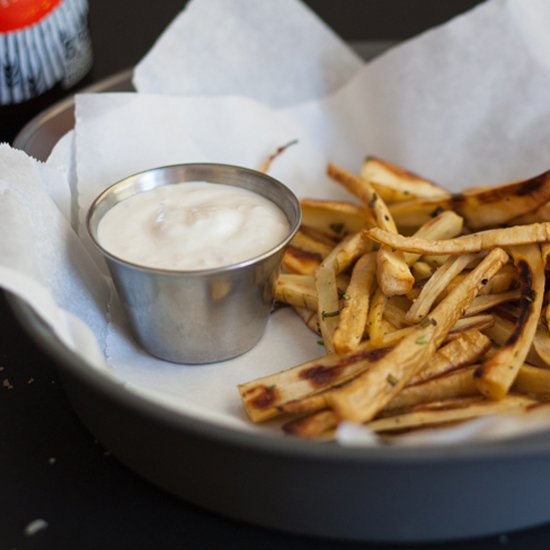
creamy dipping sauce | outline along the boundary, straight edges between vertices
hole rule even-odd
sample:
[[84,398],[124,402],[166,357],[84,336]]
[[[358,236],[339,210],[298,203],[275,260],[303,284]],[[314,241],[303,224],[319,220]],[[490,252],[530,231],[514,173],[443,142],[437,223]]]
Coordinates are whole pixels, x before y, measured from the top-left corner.
[[174,270],[199,270],[235,264],[255,257],[271,249],[283,240],[289,231],[289,224],[285,215],[273,202],[254,192],[235,186],[202,182],[187,182],[159,187],[133,196],[117,204],[104,215],[98,225],[97,236],[99,244],[110,253],[126,261],[150,267]]

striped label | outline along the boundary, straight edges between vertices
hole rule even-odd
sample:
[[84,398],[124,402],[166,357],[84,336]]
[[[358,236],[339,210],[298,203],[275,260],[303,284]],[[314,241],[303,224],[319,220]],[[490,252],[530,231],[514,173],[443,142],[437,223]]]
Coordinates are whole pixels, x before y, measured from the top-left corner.
[[78,82],[88,71],[92,62],[92,52],[87,22],[88,12],[87,0],[65,0],[45,17],[35,24],[18,31],[0,34],[0,105],[20,103],[42,94],[59,83],[64,88],[69,88]]

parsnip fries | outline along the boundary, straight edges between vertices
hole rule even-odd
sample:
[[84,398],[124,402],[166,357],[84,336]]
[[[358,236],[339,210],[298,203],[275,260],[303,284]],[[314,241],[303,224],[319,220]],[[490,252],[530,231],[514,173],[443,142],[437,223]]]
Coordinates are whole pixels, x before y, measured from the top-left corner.
[[428,179],[379,158],[368,157],[357,176],[331,163],[327,170],[330,177],[349,191],[354,202],[302,199],[303,225],[284,255],[283,270],[275,285],[276,301],[292,306],[325,347],[326,355],[288,369],[242,384],[238,387],[245,410],[254,423],[280,417],[284,432],[302,437],[330,440],[341,421],[362,423],[382,437],[394,438],[413,429],[441,428],[481,416],[514,412],[527,414],[550,399],[550,302],[545,293],[550,241],[550,172],[509,184],[482,187],[454,195]]

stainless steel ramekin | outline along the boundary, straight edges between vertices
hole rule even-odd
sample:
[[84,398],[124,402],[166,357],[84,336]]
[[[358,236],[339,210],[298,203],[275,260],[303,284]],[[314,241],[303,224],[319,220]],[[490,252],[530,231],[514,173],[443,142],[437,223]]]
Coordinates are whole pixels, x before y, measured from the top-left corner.
[[[101,193],[90,207],[87,218],[87,227],[93,241],[105,259],[137,340],[147,352],[165,360],[181,363],[205,363],[225,360],[239,355],[251,349],[262,338],[271,308],[273,283],[278,273],[284,249],[299,227],[301,220],[299,201],[288,188],[268,175],[247,168],[218,164],[182,164],[153,169],[136,174],[116,183]],[[189,181],[202,181],[232,185],[250,190],[271,200],[283,211],[289,222],[289,232],[279,244],[261,255],[236,264],[218,268],[193,271],[157,269],[135,264],[114,255],[102,247],[97,238],[97,228],[102,217],[111,207],[133,195],[162,186]]]

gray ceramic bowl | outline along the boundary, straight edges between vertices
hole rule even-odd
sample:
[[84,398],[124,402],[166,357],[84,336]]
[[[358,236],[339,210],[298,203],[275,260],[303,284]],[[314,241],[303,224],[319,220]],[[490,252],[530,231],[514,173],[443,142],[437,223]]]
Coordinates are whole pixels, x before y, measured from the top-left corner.
[[[342,447],[274,436],[267,433],[248,433],[235,431],[175,412],[137,396],[105,374],[89,367],[82,359],[62,345],[31,308],[13,296],[12,307],[26,330],[56,362],[69,399],[87,427],[118,459],[150,482],[188,501],[231,518],[292,533],[356,541],[434,541],[500,534],[550,521],[550,432],[513,440],[461,445],[456,447],[382,448],[366,449]],[[42,114],[22,130],[15,144],[35,157],[45,159],[58,139],[74,125],[73,100],[68,99]],[[130,90],[131,75],[129,71],[98,84],[89,92]]]

